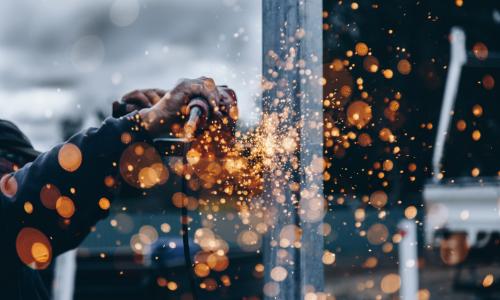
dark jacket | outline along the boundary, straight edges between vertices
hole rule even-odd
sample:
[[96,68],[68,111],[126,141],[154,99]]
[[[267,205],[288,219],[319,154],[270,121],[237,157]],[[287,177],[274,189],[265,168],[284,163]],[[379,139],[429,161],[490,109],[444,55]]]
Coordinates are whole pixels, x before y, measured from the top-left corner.
[[[92,226],[107,215],[108,210],[99,206],[99,200],[103,197],[111,201],[113,197],[114,189],[108,178],[117,178],[120,156],[126,147],[136,141],[149,141],[148,137],[138,124],[135,113],[118,119],[108,118],[99,129],[92,128],[75,135],[65,143],[39,155],[35,160],[15,172],[3,176],[0,182],[0,236],[2,240],[0,246],[0,299],[22,299],[31,300],[49,298],[36,269],[44,268],[52,262],[57,255],[76,247],[88,234]],[[41,190],[48,185],[58,190],[60,197],[67,197],[65,202],[57,200],[57,208],[47,204],[48,195],[54,195]],[[69,143],[77,147],[69,147],[73,152],[67,157],[61,148]],[[72,156],[77,148],[81,154],[81,164],[75,164],[78,160],[78,156]],[[127,139],[122,138],[123,133],[127,133]],[[0,132],[0,136],[5,137],[5,133]]]

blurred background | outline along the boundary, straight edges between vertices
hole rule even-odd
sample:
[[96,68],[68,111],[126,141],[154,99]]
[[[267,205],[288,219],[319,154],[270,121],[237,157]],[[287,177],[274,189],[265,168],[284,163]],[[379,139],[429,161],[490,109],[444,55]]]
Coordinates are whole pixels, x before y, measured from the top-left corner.
[[[95,118],[96,113],[110,114],[110,103],[133,89],[157,87],[166,89],[173,86],[180,78],[194,78],[204,75],[213,77],[219,84],[227,84],[240,92],[242,111],[253,111],[255,96],[259,87],[261,68],[261,41],[260,2],[235,0],[191,1],[122,0],[118,1],[5,1],[0,4],[1,29],[0,40],[0,103],[2,107],[1,116],[17,123],[27,134],[37,148],[45,150],[61,140],[59,123],[67,119],[73,123],[82,122],[88,125],[96,125]],[[244,113],[243,117],[250,121],[253,116]]]
[[[399,0],[323,1],[323,23],[324,132],[324,192],[328,210],[322,230],[324,234],[325,298],[306,299],[399,299],[399,292],[407,282],[417,280],[418,290],[413,299],[500,299],[498,286],[500,242],[500,97],[498,91],[500,59],[500,8],[498,1],[476,0],[413,1]],[[273,28],[262,28],[262,1],[224,0],[145,0],[39,1],[17,0],[0,2],[0,117],[15,122],[40,150],[46,150],[84,127],[96,125],[111,112],[111,102],[130,90],[150,87],[169,88],[180,78],[207,75],[237,91],[242,129],[256,127],[260,119],[262,63],[262,37]],[[142,195],[126,193],[113,208],[109,219],[102,221],[79,249],[74,299],[134,299],[143,296],[153,299],[192,299],[189,275],[184,266],[178,207],[172,199],[177,192],[185,190],[182,178],[172,176],[167,187]],[[242,214],[229,206],[213,216],[224,216],[208,235],[229,247],[229,266],[220,261],[209,276],[199,269],[196,284],[202,299],[251,299],[272,298],[272,291],[264,289],[264,264],[260,250],[262,241],[256,231],[248,231],[256,243],[242,247]],[[193,202],[190,211],[193,227],[206,223],[207,206]],[[402,278],[401,255],[410,255],[411,267],[419,270],[418,274]],[[443,151],[436,151],[440,135],[443,139]],[[200,250],[192,239],[192,256]],[[402,220],[411,222],[411,227],[401,227]],[[175,158],[166,159],[166,164],[175,165]],[[403,248],[418,249],[417,255]],[[263,219],[260,214],[247,219]],[[50,280],[50,269],[45,276]]]

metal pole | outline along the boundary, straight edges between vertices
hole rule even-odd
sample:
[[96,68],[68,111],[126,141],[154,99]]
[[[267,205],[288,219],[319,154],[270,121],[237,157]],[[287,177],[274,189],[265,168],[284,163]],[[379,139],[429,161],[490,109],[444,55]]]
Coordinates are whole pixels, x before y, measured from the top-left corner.
[[[272,297],[266,294],[267,299],[302,299],[308,293],[324,292],[324,279],[322,259],[323,251],[322,220],[324,213],[323,180],[322,171],[323,159],[322,58],[322,1],[318,0],[305,1],[295,0],[263,0],[263,85],[265,90],[263,94],[263,115],[273,115],[278,119],[277,126],[271,129],[276,136],[286,135],[295,129],[297,134],[297,150],[280,160],[287,162],[277,166],[266,175],[266,184],[265,199],[269,208],[274,214],[274,225],[265,241],[264,248],[264,257],[266,265],[266,282],[278,286],[277,294]],[[285,227],[290,225],[300,227],[295,233],[296,243],[291,245],[281,243],[279,235]],[[276,281],[271,272],[276,266],[287,269],[287,276],[284,280]],[[277,192],[285,201],[276,202]]]
[[438,127],[436,134],[436,140],[432,160],[434,181],[438,181],[440,177],[442,160],[446,139],[450,125],[452,115],[456,97],[458,91],[461,72],[463,66],[467,60],[465,41],[465,34],[461,28],[457,27],[453,27],[450,34],[451,49],[450,62],[443,100]]
[[77,250],[75,249],[62,254],[57,257],[54,271],[53,290],[53,300],[69,300],[73,299],[75,281],[76,273],[76,256]]
[[417,239],[417,228],[414,221],[406,220],[402,220],[398,225],[402,238],[402,239],[399,245],[399,270],[401,279],[400,298],[403,300],[416,300],[418,293],[418,270]]

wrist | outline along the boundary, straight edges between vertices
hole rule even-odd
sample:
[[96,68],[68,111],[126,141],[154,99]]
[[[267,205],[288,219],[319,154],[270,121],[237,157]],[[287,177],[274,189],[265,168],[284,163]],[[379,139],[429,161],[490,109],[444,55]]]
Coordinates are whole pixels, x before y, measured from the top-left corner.
[[162,114],[156,109],[152,108],[144,108],[139,111],[138,114],[141,120],[140,125],[149,135],[154,137],[159,135],[165,131],[165,127],[169,122],[169,117]]

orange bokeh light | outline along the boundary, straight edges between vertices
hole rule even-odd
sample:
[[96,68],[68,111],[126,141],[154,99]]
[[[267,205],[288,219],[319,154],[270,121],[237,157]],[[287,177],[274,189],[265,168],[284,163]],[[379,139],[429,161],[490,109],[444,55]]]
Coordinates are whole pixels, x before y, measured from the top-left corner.
[[34,228],[26,227],[19,232],[16,239],[16,250],[19,257],[22,262],[31,268],[39,270],[47,268],[52,259],[52,247],[47,237],[40,231]]
[[75,212],[75,207],[74,202],[70,198],[65,196],[62,196],[57,199],[56,204],[56,210],[61,217],[65,218],[69,218],[73,216]]
[[99,207],[103,210],[107,210],[109,209],[111,204],[109,200],[110,199],[108,199],[104,197],[102,197],[99,201],[98,203]]
[[40,198],[42,203],[46,208],[51,209],[55,209],[56,207],[56,203],[59,198],[61,194],[59,190],[55,185],[51,184],[45,184],[42,188],[40,192]]
[[76,145],[69,143],[63,145],[60,149],[58,153],[58,161],[61,167],[65,170],[69,172],[73,172],[77,170],[81,166],[82,162],[82,154],[80,150]]
[[8,198],[14,197],[17,192],[18,186],[17,182],[15,178],[12,174],[5,174],[0,180],[0,190],[5,196],[10,197]]

